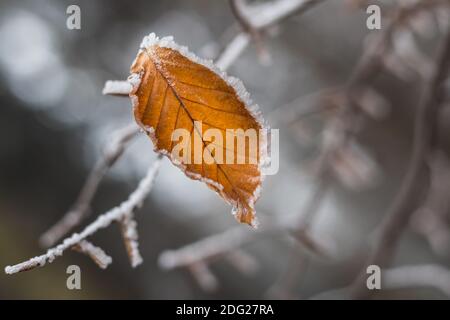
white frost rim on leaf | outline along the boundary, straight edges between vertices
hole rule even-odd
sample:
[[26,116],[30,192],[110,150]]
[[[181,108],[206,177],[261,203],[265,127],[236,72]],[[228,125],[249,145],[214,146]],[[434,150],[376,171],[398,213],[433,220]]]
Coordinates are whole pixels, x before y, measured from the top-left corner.
[[[263,118],[258,105],[253,103],[248,92],[242,82],[237,78],[227,75],[225,71],[216,66],[213,61],[201,58],[189,51],[188,47],[179,45],[174,40],[172,36],[158,38],[155,33],[151,33],[143,39],[140,45],[140,49],[138,55],[146,49],[151,49],[152,46],[157,46],[174,50],[190,60],[207,68],[216,74],[229,85],[233,88],[238,98],[260,126],[266,133],[269,132],[269,126]],[[254,204],[260,195],[261,189],[261,185],[264,180],[264,167],[270,164],[270,158],[267,152],[267,136],[264,134],[260,136],[259,153],[259,160],[258,167],[261,177],[261,183],[254,191],[248,203],[249,207],[254,211]],[[172,163],[178,167],[190,177],[214,186],[220,190],[224,187],[216,182],[193,173],[186,171],[186,166],[182,165],[178,160],[173,158],[171,154],[165,150],[160,150],[156,149],[156,138],[154,134],[154,128],[144,128],[152,139],[155,147],[155,151],[168,156]],[[143,74],[133,73],[128,77],[128,82],[132,85],[132,89],[129,95],[132,101],[133,107],[137,107],[139,103],[136,93],[141,82]],[[232,213],[235,215],[238,205],[233,199],[227,199],[233,207]],[[255,216],[252,222],[252,227],[257,227],[258,223]]]

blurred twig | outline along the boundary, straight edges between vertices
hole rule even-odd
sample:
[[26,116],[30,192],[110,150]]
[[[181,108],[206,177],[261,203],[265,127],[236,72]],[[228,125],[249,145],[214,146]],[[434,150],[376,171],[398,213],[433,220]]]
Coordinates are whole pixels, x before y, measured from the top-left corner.
[[237,19],[244,27],[244,31],[236,35],[235,37],[222,52],[215,63],[222,69],[227,69],[230,65],[245,49],[249,45],[251,36],[249,31],[253,34],[259,34],[266,29],[295,14],[299,14],[304,12],[325,0],[274,0],[267,3],[258,5],[247,5],[243,6],[244,1],[239,1],[240,6],[234,1],[231,2],[233,11],[237,11]]
[[213,235],[175,250],[167,250],[161,253],[159,259],[159,263],[161,267],[168,270],[181,267],[188,266],[199,261],[207,261],[227,254],[233,250],[238,249],[244,245],[257,240],[262,237],[281,235],[285,235],[287,228],[285,224],[274,224],[265,228],[261,228],[251,232],[246,228],[240,226],[230,229],[218,234]]

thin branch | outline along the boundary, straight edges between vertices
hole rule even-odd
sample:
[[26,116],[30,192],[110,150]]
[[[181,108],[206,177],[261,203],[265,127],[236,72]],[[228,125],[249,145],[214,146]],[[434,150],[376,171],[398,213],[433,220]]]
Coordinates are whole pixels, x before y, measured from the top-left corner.
[[311,115],[319,114],[330,109],[330,107],[327,100],[333,101],[332,97],[338,93],[340,88],[331,87],[329,88],[321,89],[317,91],[301,96],[282,106],[274,109],[268,113],[267,117],[271,123],[274,123],[280,125],[288,125]]
[[274,0],[274,1],[266,3],[257,4],[253,6],[249,6],[247,14],[253,27],[257,29],[262,29],[270,27],[276,24],[280,21],[288,18],[294,15],[302,14],[311,8],[325,1],[326,0]]
[[113,222],[120,221],[135,210],[135,208],[139,207],[150,192],[152,188],[155,177],[161,162],[162,156],[159,154],[157,159],[149,169],[145,177],[140,182],[136,190],[130,194],[127,200],[123,202],[118,206],[101,215],[92,223],[85,228],[80,234],[75,233],[70,237],[65,239],[62,243],[55,247],[48,250],[47,253],[30,259],[30,260],[11,266],[7,266],[4,271],[8,274],[12,274],[33,269],[37,267],[42,267],[47,263],[51,263],[58,257],[63,255],[64,251],[77,245],[81,242],[101,229],[108,227]]
[[114,165],[117,160],[123,153],[133,138],[137,136],[139,129],[135,123],[121,129],[114,134],[112,141],[105,149],[102,156],[98,161],[90,173],[77,198],[71,209],[53,226],[40,237],[40,242],[43,247],[49,247],[53,245],[76,226],[87,216],[90,210],[91,203],[96,193],[100,183],[109,169]]
[[285,236],[289,234],[306,248],[319,254],[323,255],[324,251],[321,246],[312,239],[308,233],[297,232],[293,230],[292,226],[282,222],[275,222],[270,226],[251,232],[247,229],[240,226],[230,229],[218,234],[213,235],[175,250],[167,250],[162,252],[159,257],[158,262],[161,268],[168,270],[188,266],[199,261],[209,261],[221,256],[226,255],[235,250],[245,245],[255,241],[261,238],[272,236]]
[[121,232],[129,258],[131,265],[133,268],[141,264],[143,261],[138,248],[138,241],[137,224],[134,219],[133,214],[129,214],[122,218],[120,221]]
[[255,33],[259,33],[259,30],[252,25],[245,13],[245,8],[246,4],[244,0],[231,0],[229,1],[231,10],[236,19],[241,26],[245,32],[250,33],[254,37]]
[[245,0],[230,0],[230,8],[236,19],[241,26],[244,32],[250,35],[256,47],[259,56],[262,62],[267,55],[268,57],[267,50],[264,46],[262,34],[262,30],[254,27],[246,15],[245,11],[247,4],[246,6]]
[[86,240],[82,240],[77,244],[72,247],[72,249],[81,253],[88,255],[101,269],[105,269],[109,266],[108,265],[112,263],[112,258],[105,253],[102,249],[98,247],[93,245],[93,244]]
[[218,234],[213,235],[175,250],[167,250],[161,253],[158,260],[159,265],[164,269],[168,270],[176,268],[188,266],[200,261],[210,260],[216,257],[227,253],[246,244],[256,240],[258,236],[270,234],[279,233],[280,229],[272,227],[265,229],[261,228],[252,232],[242,226],[238,226]]
[[246,48],[250,42],[250,36],[246,33],[239,33],[225,48],[215,63],[218,67],[224,70],[228,69],[234,62],[242,53]]
[[132,85],[127,81],[110,80],[106,82],[102,91],[102,94],[105,95],[127,96],[128,96],[132,89]]
[[[251,14],[247,14],[241,13],[248,19],[248,23],[252,26],[252,30],[255,30],[259,32],[270,27],[294,14],[302,13],[311,8],[315,5],[320,3],[325,0],[275,0],[263,5],[246,6],[246,9],[251,11]],[[233,61],[240,56],[250,43],[250,36],[248,32],[244,31],[235,36],[235,37],[224,50],[215,63],[224,70],[230,66],[230,61]]]

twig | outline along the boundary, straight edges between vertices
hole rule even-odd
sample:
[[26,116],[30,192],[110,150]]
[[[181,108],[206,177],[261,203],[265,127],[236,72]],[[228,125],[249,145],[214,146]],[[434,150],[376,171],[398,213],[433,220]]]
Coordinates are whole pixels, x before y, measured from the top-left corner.
[[246,228],[238,226],[218,234],[213,235],[175,250],[166,250],[161,253],[158,260],[159,265],[164,269],[168,270],[176,268],[188,266],[200,261],[210,260],[214,258],[227,253],[246,244],[256,240],[258,236],[270,234],[276,234],[283,229],[272,227],[263,229],[263,228],[251,232]]
[[270,27],[276,24],[280,21],[295,15],[301,14],[313,7],[326,0],[275,0],[268,3],[263,3],[248,7],[248,11],[247,15],[249,18],[253,28],[262,29]]
[[259,30],[252,25],[245,13],[245,7],[246,5],[244,0],[229,0],[231,10],[239,24],[240,24],[244,31],[251,34],[253,37],[259,34]]
[[262,34],[262,30],[254,27],[253,26],[250,21],[246,15],[245,10],[246,5],[245,0],[230,0],[230,7],[236,19],[239,23],[243,29],[243,31],[250,35],[256,47],[259,56],[262,61],[265,59],[263,58],[268,56],[267,51],[263,43]]
[[143,260],[138,249],[138,241],[137,224],[134,219],[133,214],[129,214],[124,217],[120,220],[120,224],[122,236],[124,241],[131,265],[135,267],[141,264]]
[[299,97],[288,103],[269,112],[267,116],[271,123],[282,125],[286,124],[288,125],[293,123],[308,116],[322,113],[329,109],[324,100],[331,97],[339,92],[339,88],[332,87],[319,90]]
[[122,220],[123,218],[132,213],[135,208],[139,207],[151,190],[152,188],[155,177],[160,165],[162,156],[159,154],[157,159],[149,169],[145,177],[140,182],[136,190],[130,194],[127,200],[123,202],[118,206],[101,215],[92,223],[85,228],[80,234],[75,233],[70,237],[65,239],[62,243],[55,247],[48,250],[47,253],[30,259],[30,260],[23,262],[13,266],[7,266],[4,271],[8,274],[12,274],[33,269],[37,267],[42,267],[47,263],[51,263],[58,257],[62,255],[64,251],[77,245],[81,242],[101,229],[108,227],[113,222]]
[[308,249],[319,254],[323,254],[322,246],[315,242],[308,234],[294,231],[291,225],[283,222],[274,222],[269,226],[256,230],[252,232],[240,226],[230,229],[218,234],[213,235],[175,250],[167,250],[162,252],[159,257],[158,262],[161,268],[168,270],[181,267],[185,267],[199,261],[208,261],[218,257],[223,256],[247,244],[255,241],[260,238],[272,236],[283,236],[290,234]]
[[[302,13],[309,9],[315,5],[320,3],[325,0],[274,0],[263,5],[246,6],[247,10],[251,10],[251,14],[246,14],[247,23],[251,25],[252,30],[261,31],[272,26],[277,23],[289,17],[294,14]],[[230,66],[230,61],[237,59],[247,47],[250,42],[250,36],[248,32],[244,31],[235,36],[235,37],[224,50],[217,60],[216,63],[220,68],[225,69]]]
[[228,44],[224,50],[215,63],[218,67],[224,70],[228,69],[246,48],[250,41],[250,36],[246,33],[240,33]]
[[128,96],[132,89],[132,85],[127,81],[110,80],[106,82],[102,92],[103,95],[111,95],[124,96]]
[[102,156],[98,161],[90,173],[75,202],[70,210],[53,226],[40,237],[40,242],[43,247],[49,247],[53,245],[82,221],[89,213],[91,203],[95,195],[100,183],[107,172],[115,163],[122,154],[128,145],[140,130],[136,124],[132,124],[114,133],[112,141],[105,149]]
[[106,269],[108,266],[112,262],[112,258],[105,253],[102,249],[98,247],[93,245],[93,244],[86,240],[82,240],[77,244],[72,247],[72,249],[81,253],[83,253],[87,255],[102,269]]

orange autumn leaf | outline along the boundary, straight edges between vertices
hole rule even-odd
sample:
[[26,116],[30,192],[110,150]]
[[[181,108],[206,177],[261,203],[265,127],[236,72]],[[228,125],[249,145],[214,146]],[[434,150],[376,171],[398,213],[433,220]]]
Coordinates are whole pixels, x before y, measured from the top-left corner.
[[[179,47],[169,36],[161,39],[152,34],[144,38],[139,52],[131,68],[131,75],[128,80],[133,86],[130,96],[133,102],[135,119],[139,125],[149,136],[153,142],[156,151],[164,154],[190,178],[202,181],[233,206],[233,213],[238,221],[252,225],[256,225],[254,204],[258,197],[263,177],[261,170],[265,158],[262,147],[265,140],[263,136],[257,135],[257,152],[252,153],[250,142],[243,148],[231,148],[226,142],[227,130],[241,129],[245,131],[251,129],[259,133],[265,127],[256,105],[252,106],[247,93],[241,82],[235,78],[229,77],[210,62],[201,59],[190,53],[186,47]],[[176,129],[185,129],[189,134],[186,143],[187,148],[178,154],[174,150],[178,141],[171,136]],[[216,129],[215,133],[221,133],[224,139],[207,139],[207,129]],[[220,162],[220,156],[228,155],[233,161]],[[204,154],[209,155],[213,161],[203,161]],[[201,164],[192,160],[202,158]],[[232,138],[233,143],[238,136]]]

